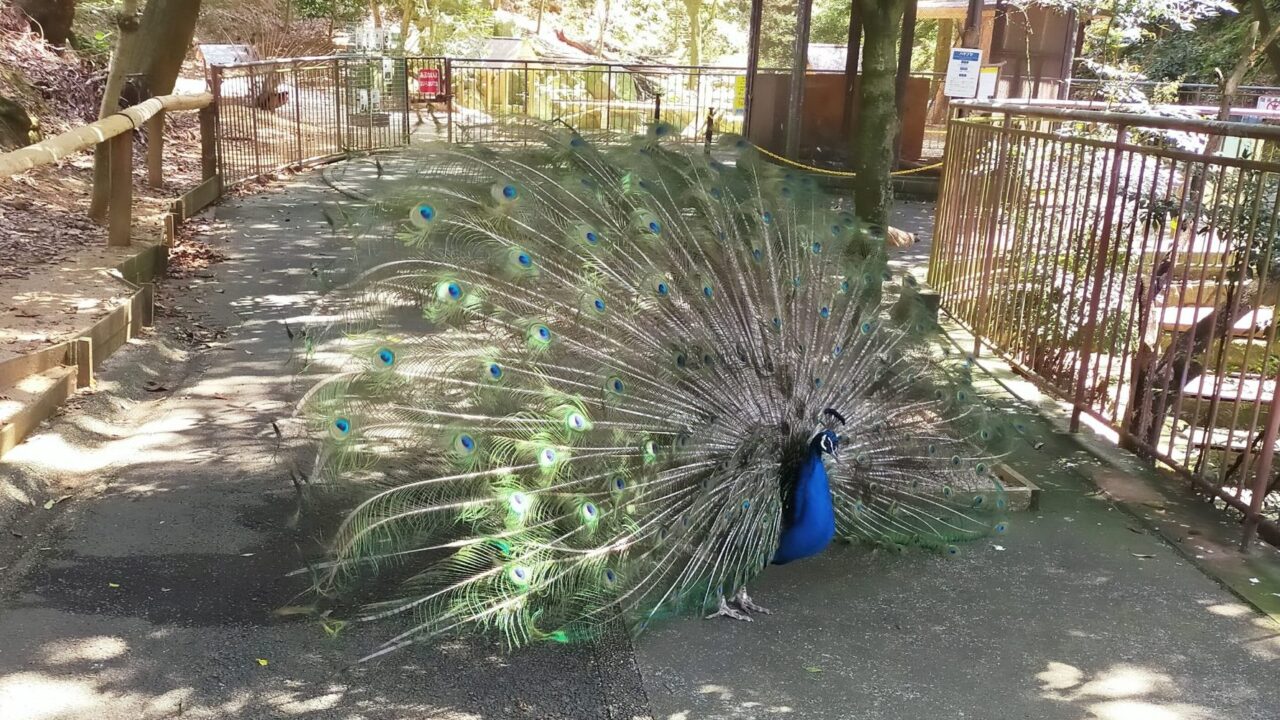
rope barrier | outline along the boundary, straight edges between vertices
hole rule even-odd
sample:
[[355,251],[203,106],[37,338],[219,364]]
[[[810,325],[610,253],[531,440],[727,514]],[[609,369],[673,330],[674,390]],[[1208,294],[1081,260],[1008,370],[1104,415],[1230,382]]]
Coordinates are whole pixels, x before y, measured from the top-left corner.
[[[856,177],[856,173],[852,172],[833,170],[806,165],[771,152],[757,145],[752,145],[755,149],[765,155],[788,165],[811,172],[821,174],[838,177]],[[932,164],[910,169],[891,172],[890,176],[905,176],[942,167],[943,162],[937,162]]]

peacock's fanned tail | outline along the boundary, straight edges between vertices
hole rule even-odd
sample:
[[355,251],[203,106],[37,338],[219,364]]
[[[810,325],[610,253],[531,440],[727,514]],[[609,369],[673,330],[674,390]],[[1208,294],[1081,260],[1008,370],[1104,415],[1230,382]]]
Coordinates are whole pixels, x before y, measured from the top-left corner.
[[309,393],[300,410],[321,438],[313,478],[358,489],[360,501],[338,531],[318,586],[335,595],[396,578],[392,591],[366,607],[367,619],[411,614],[410,628],[384,645],[386,651],[420,638],[476,627],[499,631],[509,644],[588,637],[618,612],[637,630],[659,615],[712,606],[744,585],[771,560],[780,530],[787,477],[829,407],[843,416],[841,457],[829,468],[840,536],[879,543],[951,549],[952,543],[1002,531],[1003,491],[989,470],[993,455],[1019,428],[980,409],[962,374],[945,370],[916,342],[933,324],[909,287],[882,309],[886,260],[879,236],[819,189],[811,177],[787,174],[761,161],[746,143],[730,139],[714,156],[671,147],[662,124],[624,147],[600,148],[568,129],[526,127],[516,150],[444,149],[425,154],[407,174],[387,181],[373,208],[357,221],[359,255],[373,263],[329,298],[346,331],[334,344],[348,361]]

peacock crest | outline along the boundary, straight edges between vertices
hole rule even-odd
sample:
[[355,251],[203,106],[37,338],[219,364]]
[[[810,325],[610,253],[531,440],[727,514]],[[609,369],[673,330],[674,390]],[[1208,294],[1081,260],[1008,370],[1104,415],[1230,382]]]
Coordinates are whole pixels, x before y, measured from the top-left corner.
[[659,616],[716,608],[776,559],[804,513],[825,515],[836,538],[954,552],[954,543],[1004,531],[1004,494],[991,463],[1020,428],[977,402],[964,369],[950,367],[921,341],[934,326],[909,282],[890,302],[881,301],[888,265],[881,236],[806,175],[780,171],[739,138],[728,138],[711,154],[679,147],[661,125],[622,147],[598,145],[569,129],[533,125],[507,129],[513,139],[502,149],[434,149],[387,177],[384,191],[350,221],[355,256],[365,269],[349,278],[325,301],[338,329],[319,352],[342,357],[340,369],[317,384],[298,408],[318,438],[313,481],[355,490],[358,501],[333,538],[333,558],[319,567],[318,590],[336,596],[395,577],[394,589],[366,607],[365,619],[404,615],[413,620],[377,654],[438,634],[477,628],[496,631],[511,645],[588,638],[619,613],[637,631]]

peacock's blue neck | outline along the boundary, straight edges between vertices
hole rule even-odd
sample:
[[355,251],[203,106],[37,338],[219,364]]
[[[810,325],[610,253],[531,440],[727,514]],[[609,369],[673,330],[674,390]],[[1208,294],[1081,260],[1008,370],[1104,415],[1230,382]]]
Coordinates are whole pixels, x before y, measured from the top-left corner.
[[773,559],[774,564],[781,564],[818,554],[827,547],[835,533],[835,517],[826,469],[822,460],[822,449],[815,443],[810,448],[798,471],[789,515],[785,518],[778,548]]

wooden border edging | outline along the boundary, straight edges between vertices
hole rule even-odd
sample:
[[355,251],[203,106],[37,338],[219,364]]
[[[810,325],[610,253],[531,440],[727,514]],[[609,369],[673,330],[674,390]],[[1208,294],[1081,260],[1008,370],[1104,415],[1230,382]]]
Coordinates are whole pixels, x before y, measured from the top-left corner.
[[166,245],[149,243],[117,265],[109,274],[124,284],[132,291],[128,299],[74,338],[35,352],[0,362],[0,388],[14,386],[26,378],[41,374],[51,375],[52,383],[30,404],[16,411],[0,429],[0,457],[18,444],[41,422],[51,416],[75,390],[92,384],[94,370],[144,328],[151,326],[154,316],[154,280],[163,273],[167,263],[168,252]]

